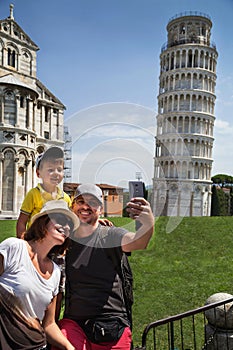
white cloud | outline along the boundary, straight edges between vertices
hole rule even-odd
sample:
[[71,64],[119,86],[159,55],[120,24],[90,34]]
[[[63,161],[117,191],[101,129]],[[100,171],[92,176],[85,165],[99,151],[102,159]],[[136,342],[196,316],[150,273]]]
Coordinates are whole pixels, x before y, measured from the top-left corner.
[[136,171],[141,172],[146,183],[151,183],[153,168],[153,162],[154,150],[152,146],[150,150],[145,143],[144,144],[135,140],[113,139],[97,144],[90,149],[90,148],[80,156],[80,153],[78,147],[73,149],[73,167],[74,181],[81,182],[87,182],[87,178],[91,182],[104,182],[116,184],[120,182],[124,179],[130,180],[135,178]]
[[228,121],[216,119],[215,123],[215,127],[214,129],[216,134],[228,134],[232,135],[233,131],[233,125],[231,125]]
[[[156,116],[154,112],[138,105],[119,103],[96,106],[81,112],[71,118],[68,122],[69,129],[73,140],[72,158],[73,176],[73,181],[78,182],[99,182],[112,184],[116,185],[125,184],[131,179],[135,179],[136,172],[141,172],[143,179],[147,184],[151,184],[153,175],[155,145],[156,123]],[[233,174],[233,163],[229,158],[229,154],[233,154],[233,125],[228,121],[222,118],[215,121],[214,134],[213,158],[214,160],[212,174],[222,173]]]
[[212,170],[212,176],[221,173],[227,174],[233,176],[233,160],[232,162],[233,148],[232,127],[226,122],[220,123],[221,125],[220,129],[215,130],[216,132],[213,149],[213,161],[214,159]]
[[154,139],[156,128],[156,116],[155,112],[142,106],[126,103],[111,103],[92,107],[76,114],[66,120],[72,139],[72,157],[73,181],[78,182],[102,182],[115,184],[124,183],[135,178],[136,171],[141,172],[146,183],[151,183],[153,168],[154,146]]
[[150,136],[153,137],[153,133],[152,135],[147,135],[151,133],[152,127],[146,129],[141,127],[134,124],[122,123],[107,123],[102,125],[101,125],[94,128],[86,132],[81,138],[92,138],[93,136],[97,137],[106,138],[125,138],[125,137],[129,138],[133,138],[138,137],[145,138],[146,136]]
[[109,103],[107,104],[103,104],[91,107],[87,109],[79,111],[65,120],[65,123],[68,127],[74,142],[88,133],[97,129],[101,129],[107,127],[112,127],[112,124],[119,124],[131,126],[133,128],[141,128],[146,130],[151,128],[155,125],[156,121],[156,113],[148,108],[140,105],[125,103]]

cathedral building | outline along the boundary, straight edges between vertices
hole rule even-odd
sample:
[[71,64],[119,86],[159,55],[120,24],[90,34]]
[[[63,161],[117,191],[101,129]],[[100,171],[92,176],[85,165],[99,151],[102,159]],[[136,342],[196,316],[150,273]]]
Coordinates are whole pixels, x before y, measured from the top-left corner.
[[42,152],[47,148],[53,145],[64,147],[64,113],[65,107],[61,101],[37,78],[37,52],[39,48],[17,23],[14,19],[13,9],[13,5],[10,5],[10,13],[9,17],[0,21],[0,218],[17,218],[21,204],[26,193],[37,184],[38,180],[36,177],[35,166],[35,160],[38,154]]
[[213,160],[212,153],[214,139],[213,135],[215,116],[215,104],[216,68],[218,55],[215,44],[211,40],[211,34],[212,22],[208,15],[197,12],[186,12],[170,19],[167,26],[167,41],[162,47],[160,57],[160,69],[158,103],[157,128],[153,188],[153,206],[155,216],[209,216],[211,208],[211,173]]

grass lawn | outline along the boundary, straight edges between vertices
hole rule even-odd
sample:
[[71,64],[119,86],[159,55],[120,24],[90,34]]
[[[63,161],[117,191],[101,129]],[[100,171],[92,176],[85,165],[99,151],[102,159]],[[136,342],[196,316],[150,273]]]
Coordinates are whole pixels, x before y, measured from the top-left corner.
[[[156,222],[154,235],[147,250],[134,252],[129,259],[134,273],[134,305],[133,309],[134,345],[141,344],[141,335],[146,325],[150,322],[202,306],[210,295],[220,292],[233,293],[233,266],[232,262],[233,250],[233,217],[203,217],[183,218],[177,225],[172,218],[161,217]],[[2,220],[0,224],[0,241],[9,236],[15,236],[15,221]],[[132,224],[128,218],[110,218],[116,225],[133,228]]]

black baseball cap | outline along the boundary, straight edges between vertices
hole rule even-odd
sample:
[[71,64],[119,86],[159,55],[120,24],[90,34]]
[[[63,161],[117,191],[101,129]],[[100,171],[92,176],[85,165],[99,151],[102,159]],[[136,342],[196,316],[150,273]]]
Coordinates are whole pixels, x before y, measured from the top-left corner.
[[52,159],[64,158],[64,152],[61,148],[56,146],[53,146],[49,148],[44,152],[40,154],[39,155],[36,160],[36,169],[38,169],[42,160],[49,159],[54,158]]

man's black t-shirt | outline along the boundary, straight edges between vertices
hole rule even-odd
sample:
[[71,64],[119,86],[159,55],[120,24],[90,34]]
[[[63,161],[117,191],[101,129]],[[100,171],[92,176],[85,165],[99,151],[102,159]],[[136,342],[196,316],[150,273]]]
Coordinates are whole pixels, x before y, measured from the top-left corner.
[[[97,228],[91,236],[80,239],[77,241],[72,240],[71,245],[66,255],[66,284],[65,307],[64,317],[76,320],[84,320],[100,316],[111,316],[118,317],[124,320],[127,325],[129,324],[126,310],[122,288],[121,279],[117,273],[113,263],[106,253],[106,248],[113,248],[117,255],[122,254],[121,243],[122,238],[127,231],[123,228],[111,227],[106,227],[106,235],[99,234],[99,228]],[[103,226],[100,230],[103,231]]]

